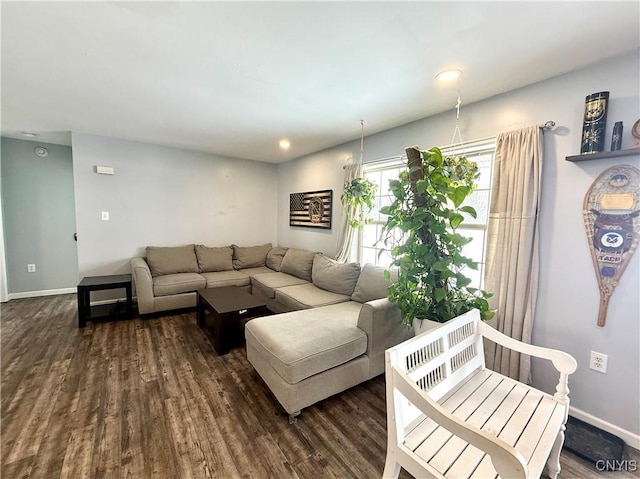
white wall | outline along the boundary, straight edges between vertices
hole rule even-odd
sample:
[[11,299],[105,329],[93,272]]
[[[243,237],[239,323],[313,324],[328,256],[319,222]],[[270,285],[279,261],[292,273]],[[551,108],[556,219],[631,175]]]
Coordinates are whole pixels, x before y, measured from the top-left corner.
[[[348,147],[339,147],[327,151],[309,155],[299,160],[280,164],[278,171],[278,240],[281,245],[306,249],[321,252],[331,256],[335,254],[336,249],[337,233],[343,213],[340,198],[343,187],[343,166],[348,163],[351,153]],[[332,222],[332,230],[320,230],[304,227],[289,227],[289,195],[292,193],[333,189]]]
[[4,216],[3,211],[2,190],[2,186],[1,177],[2,179],[1,168],[2,163],[0,159],[0,302],[5,302],[9,299],[7,282],[6,259],[5,251],[4,230]]
[[[587,190],[596,177],[609,166],[625,163],[640,167],[638,155],[634,157],[573,163],[565,161],[565,157],[579,153],[585,95],[604,90],[611,92],[606,135],[608,148],[614,121],[624,121],[623,149],[631,146],[630,128],[640,115],[638,88],[640,81],[639,57],[638,51],[471,105],[464,105],[464,83],[460,86],[463,104],[460,123],[463,140],[470,140],[495,136],[502,132],[552,120],[558,125],[554,131],[545,133],[545,156],[542,183],[542,200],[540,216],[541,252],[540,288],[533,338],[535,344],[562,349],[574,355],[580,364],[570,383],[572,406],[636,435],[640,433],[640,386],[639,271],[640,253],[636,253],[611,300],[606,328],[596,326],[599,294],[582,220],[582,202]],[[328,234],[288,228],[288,192],[333,188],[336,201],[334,225],[341,213],[339,198],[342,188],[342,166],[351,155],[358,155],[359,142],[355,141],[279,166],[279,184],[278,235],[282,244],[301,247],[308,246],[332,255],[336,250],[337,227]],[[452,111],[365,138],[365,161],[402,154],[406,146],[415,145],[425,148],[450,144],[456,119]],[[550,392],[554,391],[557,377],[546,365],[536,362],[533,369],[534,383]],[[595,350],[609,355],[609,372],[604,374],[587,369],[590,350]]]
[[[80,276],[124,273],[130,271],[130,258],[144,254],[146,245],[173,246],[198,242],[210,246],[262,244],[268,242],[276,243],[276,227],[277,175],[275,165],[259,162],[229,158],[202,153],[142,143],[74,133],[72,138],[77,230],[78,234],[78,264]],[[115,167],[115,176],[101,175],[95,173],[95,165]],[[110,211],[110,221],[101,221],[101,211]]]
[[[4,239],[6,243],[6,272],[9,298],[15,298],[73,291],[77,283],[78,274],[76,244],[73,237],[76,230],[75,220],[73,174],[71,148],[67,146],[2,137],[1,143],[3,214]],[[34,149],[39,146],[45,147],[48,151],[47,157],[36,156]],[[36,272],[27,272],[27,264],[35,264]]]

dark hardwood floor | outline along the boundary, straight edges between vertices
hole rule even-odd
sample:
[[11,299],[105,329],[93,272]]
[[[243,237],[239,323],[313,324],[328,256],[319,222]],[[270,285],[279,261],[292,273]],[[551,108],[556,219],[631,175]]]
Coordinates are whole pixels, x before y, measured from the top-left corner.
[[[153,319],[92,323],[80,331],[77,327],[75,294],[10,301],[1,305],[1,478],[238,478],[376,478],[382,475],[386,446],[386,425],[384,376],[377,378],[304,410],[297,423],[289,426],[286,415],[247,360],[242,347],[220,358],[213,349],[208,336],[196,325],[195,313],[174,314]],[[640,477],[638,472],[598,473],[589,463],[563,452],[561,478]],[[631,450],[633,460],[640,461],[637,451]]]

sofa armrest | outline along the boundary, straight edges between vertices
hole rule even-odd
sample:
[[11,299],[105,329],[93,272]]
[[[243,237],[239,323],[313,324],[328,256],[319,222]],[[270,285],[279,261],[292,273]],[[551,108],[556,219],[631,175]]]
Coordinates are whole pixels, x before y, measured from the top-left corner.
[[139,313],[142,314],[150,313],[154,311],[153,279],[148,265],[145,259],[141,257],[134,257],[131,261],[131,269],[136,292]]
[[384,355],[386,350],[414,336],[414,330],[402,325],[400,312],[396,306],[386,298],[364,302],[359,314],[357,326],[367,334],[367,349],[366,353],[370,359],[370,377],[384,373]]

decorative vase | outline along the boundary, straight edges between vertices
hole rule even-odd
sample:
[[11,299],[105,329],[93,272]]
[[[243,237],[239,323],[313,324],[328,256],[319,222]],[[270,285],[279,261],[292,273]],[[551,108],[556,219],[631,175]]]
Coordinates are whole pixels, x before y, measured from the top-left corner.
[[413,323],[414,331],[416,336],[423,333],[427,332],[444,324],[439,322],[427,319],[414,319]]
[[582,135],[581,154],[589,154],[604,151],[604,141],[609,94],[608,90],[586,96]]
[[622,136],[623,130],[623,123],[622,121],[616,122],[613,129],[611,145],[611,151],[616,151],[621,149]]

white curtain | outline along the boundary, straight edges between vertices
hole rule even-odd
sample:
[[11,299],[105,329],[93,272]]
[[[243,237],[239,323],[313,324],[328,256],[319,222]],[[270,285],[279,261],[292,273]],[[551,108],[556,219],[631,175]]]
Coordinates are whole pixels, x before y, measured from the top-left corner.
[[[337,251],[335,259],[341,262],[348,262],[350,259],[350,252],[353,241],[355,230],[349,226],[349,222],[355,219],[357,210],[350,206],[346,206],[344,210],[339,227],[337,247]],[[362,163],[358,162],[353,164],[346,165],[344,168],[344,185],[348,184],[354,179],[362,176],[363,172]]]
[[[497,141],[487,239],[487,257],[485,275],[485,289],[495,294],[490,300],[491,307],[497,309],[497,314],[490,323],[500,331],[517,340],[530,343],[537,296],[539,264],[538,231],[538,219],[543,148],[542,131],[537,125],[519,130],[500,134]],[[488,368],[525,383],[530,383],[530,358],[488,342],[486,350]]]

